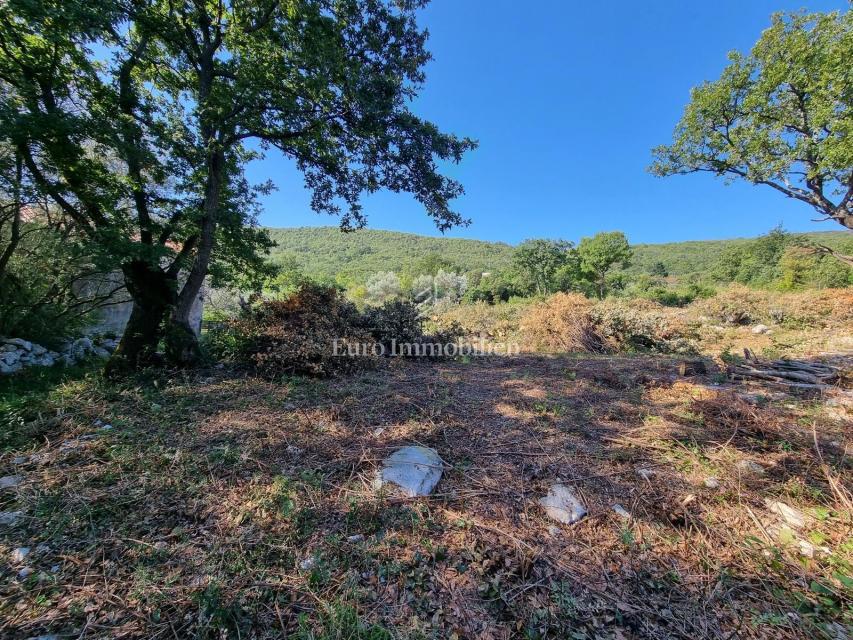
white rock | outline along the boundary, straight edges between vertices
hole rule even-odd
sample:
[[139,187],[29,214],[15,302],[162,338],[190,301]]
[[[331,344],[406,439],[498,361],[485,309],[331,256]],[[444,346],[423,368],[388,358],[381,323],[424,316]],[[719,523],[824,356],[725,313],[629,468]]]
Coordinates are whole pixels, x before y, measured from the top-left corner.
[[571,524],[575,523],[581,519],[588,513],[569,487],[558,483],[551,486],[547,495],[539,500],[539,504],[544,508],[548,516],[557,521],[566,524]]
[[798,540],[801,555],[811,558],[814,557],[815,547],[809,542],[805,540]]
[[11,561],[15,563],[20,563],[29,555],[30,551],[30,547],[20,547],[13,550],[11,556]]
[[23,515],[23,511],[12,511],[8,512],[0,512],[0,526],[12,526],[17,523],[18,519]]
[[752,328],[752,333],[755,334],[762,334],[766,333],[769,329],[770,328],[763,324],[759,324]]
[[429,495],[440,480],[443,470],[443,463],[436,451],[430,448],[418,446],[407,446],[397,450],[384,461],[382,469],[378,471],[376,482],[377,488],[389,483],[396,485],[409,497]]
[[364,535],[360,534],[356,534],[347,537],[347,541],[350,543],[355,543],[360,542],[364,540]]
[[745,459],[738,462],[736,466],[742,472],[759,475],[764,473],[765,471],[764,467],[754,461]]
[[806,517],[804,513],[782,502],[765,499],[765,503],[770,511],[778,515],[789,525],[796,528],[804,528],[806,521]]
[[719,480],[714,477],[709,477],[704,480],[704,484],[707,488],[714,489],[719,488],[720,484]]
[[631,515],[622,505],[618,504],[614,504],[611,509],[623,519],[630,519]]
[[317,562],[315,556],[311,556],[301,561],[299,566],[301,570],[306,571],[310,571],[316,566]]
[[12,459],[13,464],[18,465],[23,464],[27,461],[27,457],[25,456],[17,456]]
[[641,468],[636,470],[636,474],[643,479],[648,480],[654,475],[654,471],[651,469]]
[[23,567],[18,573],[19,580],[20,579],[25,579],[30,575],[33,573],[33,569],[30,567]]
[[22,476],[16,475],[6,476],[0,477],[0,489],[7,489],[14,488],[18,487],[23,480]]

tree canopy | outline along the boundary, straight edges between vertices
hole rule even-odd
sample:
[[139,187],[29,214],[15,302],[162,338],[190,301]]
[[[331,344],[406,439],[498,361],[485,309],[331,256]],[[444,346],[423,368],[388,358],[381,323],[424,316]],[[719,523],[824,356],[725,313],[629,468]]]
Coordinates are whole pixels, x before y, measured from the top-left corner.
[[776,14],[749,54],[729,53],[730,63],[719,78],[694,88],[684,113],[675,130],[673,143],[653,149],[654,161],[649,170],[660,176],[706,171],[730,179],[741,179],[770,187],[787,196],[807,203],[827,219],[853,229],[853,71],[853,11],[819,14]]
[[261,255],[270,244],[266,234],[255,228],[254,197],[270,185],[250,185],[243,175],[246,164],[272,147],[293,160],[304,176],[314,210],[338,215],[345,230],[364,226],[366,219],[359,203],[362,195],[382,189],[412,193],[442,230],[466,221],[449,204],[463,191],[460,184],[439,172],[438,160],[459,161],[475,142],[441,132],[435,125],[416,116],[408,106],[424,81],[426,33],[417,26],[414,13],[424,2],[380,0],[304,0],[295,4],[270,0],[212,1],[118,0],[13,0],[0,5],[0,127],[4,142],[17,149],[33,182],[63,209],[89,241],[92,254],[123,272],[135,309],[116,356],[136,367],[162,336],[176,339],[171,352],[177,361],[192,359],[193,347],[187,346],[189,310],[208,274],[224,281],[264,272]]
[[614,231],[612,232],[601,232],[592,237],[583,238],[579,244],[577,250],[580,261],[581,272],[594,286],[596,295],[603,299],[612,283],[608,281],[608,276],[615,267],[628,268],[633,252],[626,237],[622,232]]

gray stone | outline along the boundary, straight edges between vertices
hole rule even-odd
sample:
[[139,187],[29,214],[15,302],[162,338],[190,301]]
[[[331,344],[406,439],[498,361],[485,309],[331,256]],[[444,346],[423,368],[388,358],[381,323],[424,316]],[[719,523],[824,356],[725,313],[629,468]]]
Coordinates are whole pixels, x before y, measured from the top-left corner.
[[46,354],[36,359],[33,360],[33,365],[37,366],[50,367],[54,366],[56,362],[54,358],[47,354]]
[[25,579],[30,576],[33,572],[33,569],[30,567],[23,567],[18,573],[19,580],[20,579]]
[[33,347],[32,343],[22,339],[18,338],[12,338],[5,341],[6,344],[14,345],[23,349],[27,351],[31,351]]
[[32,354],[35,356],[40,356],[45,354],[49,351],[44,347],[42,346],[37,344],[33,344],[32,350]]
[[770,328],[763,324],[759,324],[752,328],[752,333],[755,334],[763,334],[768,332]]
[[645,480],[649,480],[654,474],[654,471],[651,469],[641,468],[636,470],[637,475]]
[[778,515],[789,525],[796,528],[804,528],[806,521],[806,515],[800,511],[782,502],[765,499],[765,503],[770,511]]
[[712,489],[716,489],[720,487],[720,483],[718,479],[714,477],[709,477],[704,480],[704,484],[707,488]]
[[13,464],[18,465],[23,464],[27,461],[27,457],[25,456],[17,456],[12,460]]
[[95,347],[94,352],[95,356],[101,359],[105,360],[109,359],[111,355],[110,351],[100,347]]
[[440,480],[443,470],[443,463],[436,451],[430,448],[418,446],[407,446],[397,450],[384,461],[382,469],[378,473],[376,485],[380,487],[390,483],[400,488],[404,494],[410,497],[429,495]]
[[11,352],[19,350],[17,349],[19,348],[15,345],[11,344],[3,344],[0,348],[0,352]]
[[631,515],[622,505],[618,504],[614,504],[612,508],[613,511],[618,514],[621,518],[626,519],[630,519]]
[[17,350],[13,351],[8,351],[0,355],[0,359],[6,364],[11,366],[19,362],[21,359],[22,352]]
[[301,570],[306,571],[310,571],[316,566],[317,562],[315,556],[310,556],[301,561],[299,566]]
[[18,547],[12,551],[11,556],[11,561],[15,563],[19,563],[23,562],[25,558],[29,555],[30,551],[30,547]]
[[21,364],[16,362],[14,365],[8,365],[1,360],[0,361],[0,374],[9,375],[16,373],[22,369]]
[[23,516],[23,511],[12,511],[10,512],[0,512],[0,526],[12,526],[16,524],[19,518]]
[[12,475],[0,477],[0,489],[9,489],[18,487],[23,480],[23,477],[18,475]]
[[539,500],[539,504],[544,508],[548,516],[555,520],[564,524],[572,524],[577,522],[588,513],[569,487],[558,483],[551,486],[547,495]]
[[364,535],[360,534],[356,534],[347,537],[347,541],[350,543],[356,543],[360,542],[364,540]]
[[750,474],[760,475],[764,473],[765,471],[764,467],[754,461],[745,459],[740,461],[736,465],[739,471]]

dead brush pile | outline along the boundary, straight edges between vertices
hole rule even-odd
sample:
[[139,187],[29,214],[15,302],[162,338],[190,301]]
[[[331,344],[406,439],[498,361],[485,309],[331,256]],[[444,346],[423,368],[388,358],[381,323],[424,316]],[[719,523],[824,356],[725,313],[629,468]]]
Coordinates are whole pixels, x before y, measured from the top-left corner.
[[520,323],[520,331],[534,349],[553,351],[581,351],[591,353],[605,353],[608,349],[603,338],[596,330],[592,314],[594,303],[583,295],[575,293],[557,293],[540,303],[531,306],[522,317]]
[[520,330],[532,348],[540,350],[598,353],[642,351],[664,353],[693,353],[696,347],[691,339],[693,331],[681,314],[649,300],[609,300],[594,302],[579,294],[558,293],[540,303],[529,308],[521,319]]
[[789,293],[775,293],[753,289],[740,285],[732,285],[713,296],[693,303],[689,308],[691,315],[730,325],[743,325],[760,322],[797,327],[850,327],[853,323],[853,291],[846,289],[828,289]]
[[846,328],[849,332],[853,326],[853,290],[847,289],[825,289],[811,291],[776,295],[771,297],[769,312],[770,319],[776,322],[797,327],[831,327]]
[[744,325],[769,320],[770,297],[767,292],[754,290],[742,285],[732,285],[727,288],[719,291],[716,295],[696,302],[691,305],[691,310],[716,322],[733,325]]
[[[255,305],[217,331],[210,339],[211,350],[215,355],[251,369],[266,378],[275,378],[284,375],[302,375],[325,376],[353,371],[370,366],[377,359],[370,353],[349,353],[348,346],[371,344],[375,341],[370,332],[362,328],[362,320],[355,306],[336,289],[306,283],[294,294],[283,300],[265,300]],[[334,351],[337,343],[338,354]]]

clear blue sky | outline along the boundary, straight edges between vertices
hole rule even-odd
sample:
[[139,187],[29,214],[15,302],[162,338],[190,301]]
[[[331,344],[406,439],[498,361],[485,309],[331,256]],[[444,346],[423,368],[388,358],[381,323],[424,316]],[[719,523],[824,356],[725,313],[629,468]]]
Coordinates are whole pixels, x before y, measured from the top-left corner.
[[[760,235],[780,222],[789,230],[835,230],[841,227],[810,222],[816,215],[805,204],[788,200],[770,188],[725,183],[709,174],[656,178],[646,172],[652,146],[667,142],[694,85],[719,76],[730,49],[749,50],[775,11],[805,9],[812,11],[846,10],[847,1],[717,0],[710,2],[675,0],[584,2],[577,0],[436,0],[422,13],[421,24],[431,32],[429,47],[435,59],[427,68],[427,83],[413,110],[449,131],[479,139],[480,147],[447,172],[462,181],[467,191],[454,208],[473,221],[470,226],[447,232],[449,236],[516,242],[532,237],[576,239],[603,230],[622,229],[634,243]],[[300,176],[286,159],[273,154],[250,169],[252,179],[273,179],[279,190],[265,199],[261,224],[275,227],[337,224],[336,218],[313,213]],[[439,235],[421,207],[409,196],[381,192],[364,200],[370,228]]]

